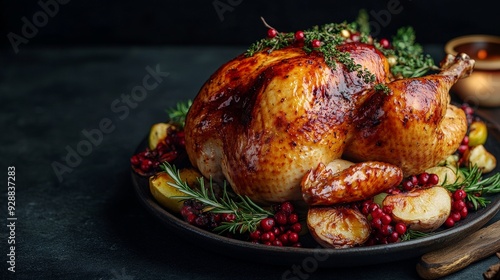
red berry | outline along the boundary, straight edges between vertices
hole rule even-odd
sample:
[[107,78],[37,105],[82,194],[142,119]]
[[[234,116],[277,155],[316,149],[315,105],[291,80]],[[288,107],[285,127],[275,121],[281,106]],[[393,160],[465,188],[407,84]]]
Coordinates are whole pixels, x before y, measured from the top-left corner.
[[368,208],[368,211],[371,213],[375,211],[375,210],[379,208],[378,204],[371,202],[370,203],[370,204]]
[[463,145],[468,145],[469,143],[469,137],[466,135],[465,135],[461,143]]
[[360,37],[361,38],[359,33],[357,32],[355,33],[351,33],[350,39],[354,42],[356,42],[360,41]]
[[386,224],[388,225],[382,225],[381,229],[381,233],[385,236],[389,236],[394,230],[394,228],[390,225]]
[[416,175],[412,175],[409,179],[415,187],[416,186],[420,183],[419,182],[418,177]]
[[382,224],[387,225],[389,225],[392,221],[392,219],[390,215],[384,214],[383,215],[382,214],[380,218],[382,223]]
[[375,218],[373,219],[372,219],[371,223],[371,227],[376,229],[380,229],[382,226],[382,222],[380,218]]
[[273,38],[277,36],[278,33],[276,29],[270,28],[269,30],[268,28],[267,34],[269,38]]
[[413,189],[414,185],[411,180],[404,180],[402,184],[402,186],[404,190],[409,191]]
[[284,245],[288,244],[289,240],[289,234],[285,233],[283,235],[282,233],[279,237],[279,239],[282,243]]
[[283,246],[282,242],[278,239],[275,239],[272,243],[272,245],[277,246]]
[[384,38],[383,37],[380,41],[381,46],[386,49],[390,48],[390,43],[388,39]]
[[459,212],[462,218],[463,219],[467,217],[468,213],[468,209],[467,207],[463,207],[460,211],[461,212]]
[[138,156],[136,155],[135,155],[131,157],[130,161],[133,166],[138,166],[140,162],[140,160]]
[[418,184],[422,186],[427,184],[429,180],[429,174],[425,172],[424,172],[420,174],[419,173],[418,180]]
[[429,174],[428,184],[431,185],[437,185],[439,182],[439,176],[436,174]]
[[303,31],[297,31],[294,36],[295,36],[295,40],[298,41],[303,41],[305,36]]
[[394,243],[398,241],[399,239],[399,234],[396,232],[392,232],[388,237],[387,239],[389,243]]
[[317,48],[321,47],[321,43],[322,44],[320,40],[315,39],[313,40],[312,40],[311,44],[313,48]]
[[407,228],[405,224],[401,222],[398,222],[395,226],[395,231],[400,235],[404,235],[402,234],[406,233]]
[[274,218],[277,224],[280,225],[286,225],[287,223],[287,216],[285,212],[281,211],[275,213]]
[[467,207],[466,206],[466,205],[464,201],[462,200],[456,200],[458,201],[453,201],[452,205],[452,209],[458,212],[462,209]]
[[298,233],[300,233],[302,229],[302,225],[300,223],[296,223],[292,225],[291,228],[292,231]]
[[232,213],[223,213],[222,216],[222,220],[225,222],[230,222],[235,220],[236,219],[236,215]]
[[378,208],[376,209],[372,212],[371,213],[372,217],[375,218],[379,218],[384,214],[382,209]]
[[453,219],[454,222],[460,221],[461,220],[461,216],[459,212],[453,211],[452,211],[449,217]]
[[256,230],[252,232],[251,232],[249,237],[250,237],[251,240],[259,240],[261,236],[261,234],[260,230]]
[[462,189],[457,189],[453,194],[453,199],[457,201],[462,200],[463,200],[467,197],[467,193]]
[[458,147],[457,151],[461,154],[464,154],[469,148],[469,146],[467,145],[462,144]]
[[280,206],[281,211],[286,212],[284,213],[289,214],[293,212],[294,211],[294,207],[292,203],[287,201],[288,202],[283,202]]
[[294,224],[298,222],[299,220],[298,215],[295,213],[293,213],[289,215],[288,220],[288,224]]
[[452,219],[454,218],[448,217],[445,222],[444,224],[448,227],[453,227],[455,223],[456,222]]
[[298,233],[294,232],[290,232],[289,234],[288,232],[288,238],[289,242],[293,244],[298,242],[299,238],[299,237]]
[[272,230],[275,225],[275,220],[272,218],[266,218],[262,220],[261,219],[260,225],[261,229],[265,232],[268,232]]

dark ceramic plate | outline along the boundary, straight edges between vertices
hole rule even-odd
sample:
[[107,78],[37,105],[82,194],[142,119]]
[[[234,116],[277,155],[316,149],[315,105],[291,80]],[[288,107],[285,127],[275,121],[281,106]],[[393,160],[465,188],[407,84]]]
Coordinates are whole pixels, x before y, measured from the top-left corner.
[[[329,267],[358,266],[389,262],[421,256],[426,253],[443,247],[464,238],[479,229],[495,216],[500,209],[500,194],[489,197],[491,203],[486,207],[475,212],[471,212],[466,219],[459,222],[452,228],[439,230],[425,237],[399,243],[342,249],[326,249],[317,245],[309,235],[300,238],[304,246],[300,248],[267,246],[229,238],[200,229],[185,222],[180,217],[169,212],[157,203],[149,191],[148,179],[140,176],[132,172],[133,185],[139,199],[148,210],[164,224],[190,242],[220,254],[238,258],[270,264],[290,265],[314,262],[321,266]],[[489,128],[489,137],[485,146],[490,153],[494,154],[496,158],[500,160],[500,129],[492,123],[487,121]],[[146,139],[139,145],[137,153],[146,147]],[[499,166],[490,174],[500,172]]]

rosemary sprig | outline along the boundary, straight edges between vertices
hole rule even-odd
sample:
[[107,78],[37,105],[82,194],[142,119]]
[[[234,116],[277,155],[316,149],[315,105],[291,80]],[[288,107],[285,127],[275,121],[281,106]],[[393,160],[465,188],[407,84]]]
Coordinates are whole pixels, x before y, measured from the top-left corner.
[[428,233],[427,233],[419,231],[409,229],[400,237],[402,241],[406,241],[419,238],[428,236],[430,234]]
[[184,127],[185,123],[186,116],[192,104],[192,100],[188,100],[185,102],[180,102],[176,104],[176,107],[170,108],[166,110],[167,113],[170,120],[176,123],[182,128]]
[[160,167],[175,181],[167,183],[186,195],[177,197],[181,199],[195,199],[201,202],[205,205],[204,211],[210,211],[214,213],[223,213],[234,214],[236,218],[230,222],[222,222],[220,226],[216,227],[214,231],[221,233],[228,231],[232,233],[238,233],[251,232],[256,230],[258,223],[265,218],[273,215],[273,214],[254,203],[251,199],[245,196],[236,195],[237,200],[231,198],[227,191],[225,183],[224,185],[221,198],[215,195],[212,181],[210,180],[208,186],[205,186],[205,181],[202,177],[198,178],[200,189],[192,189],[187,183],[181,179],[179,171],[175,166],[165,161]]
[[463,189],[467,194],[467,199],[472,202],[476,211],[480,206],[484,207],[490,202],[487,198],[482,196],[498,193],[500,193],[500,173],[496,173],[496,174],[490,177],[483,179],[481,169],[477,165],[473,165],[475,166],[463,167],[457,170],[457,172],[461,172],[466,178],[462,181],[456,181],[452,183],[443,185],[445,188],[452,192],[456,191],[458,189]]

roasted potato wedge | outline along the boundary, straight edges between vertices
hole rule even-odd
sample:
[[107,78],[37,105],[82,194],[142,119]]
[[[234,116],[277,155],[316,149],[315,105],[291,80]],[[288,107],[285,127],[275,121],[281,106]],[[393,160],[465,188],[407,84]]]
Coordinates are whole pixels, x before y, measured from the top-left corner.
[[479,145],[472,148],[471,149],[468,155],[468,163],[472,166],[477,165],[478,168],[482,170],[483,173],[487,173],[490,172],[495,169],[496,165],[496,160],[495,156],[488,152],[483,145]]
[[168,133],[168,130],[174,127],[173,125],[166,123],[157,123],[152,126],[150,130],[148,141],[148,145],[151,150],[154,150],[158,144],[166,138]]
[[[152,195],[161,205],[174,212],[179,213],[183,205],[182,199],[176,197],[185,196],[185,194],[169,184],[174,182],[172,178],[165,172],[159,172],[149,178],[150,191]],[[203,176],[196,170],[191,168],[186,168],[179,171],[181,179],[185,181],[190,187],[194,188],[198,186],[198,178]]]
[[322,246],[328,248],[348,248],[360,245],[367,241],[370,235],[371,228],[367,219],[359,210],[340,206],[336,206],[334,207],[311,207],[308,212],[307,220],[307,224],[309,231],[315,240]]
[[389,195],[383,200],[383,206],[392,208],[392,213],[391,215],[394,221],[406,223],[409,229],[425,232],[430,232],[435,230],[441,226],[450,214],[452,201],[450,192],[443,187],[439,186],[434,186],[423,189],[415,189],[409,192]]

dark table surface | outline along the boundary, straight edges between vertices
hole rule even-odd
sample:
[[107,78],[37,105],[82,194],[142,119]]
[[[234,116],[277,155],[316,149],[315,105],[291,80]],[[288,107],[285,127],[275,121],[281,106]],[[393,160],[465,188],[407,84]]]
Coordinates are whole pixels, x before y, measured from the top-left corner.
[[[190,244],[152,217],[140,203],[134,193],[130,177],[129,158],[149,130],[151,124],[166,120],[165,110],[180,101],[193,98],[210,74],[224,62],[240,53],[245,48],[231,47],[159,47],[155,48],[130,47],[126,48],[23,49],[16,56],[9,50],[0,51],[0,121],[2,129],[1,158],[4,182],[7,181],[7,168],[14,165],[16,178],[15,209],[16,273],[7,272],[9,230],[3,225],[1,231],[2,279],[113,279],[280,279],[290,267],[269,265],[226,257]],[[415,269],[418,257],[391,263],[351,268],[321,268],[307,275],[307,279],[419,279]],[[482,279],[482,273],[499,259],[490,256],[444,279]],[[2,224],[7,224],[7,188],[5,183],[1,192]],[[104,126],[102,139],[97,139],[91,146],[85,145],[86,135]],[[144,83],[144,79],[149,73],[154,78],[147,81],[149,90],[133,99],[127,98]],[[479,108],[480,112],[492,120],[500,120],[500,109]],[[71,164],[61,167],[72,150],[80,149],[84,156],[68,158]],[[434,55],[441,56],[440,47],[433,47]],[[491,221],[500,220],[499,213]]]

